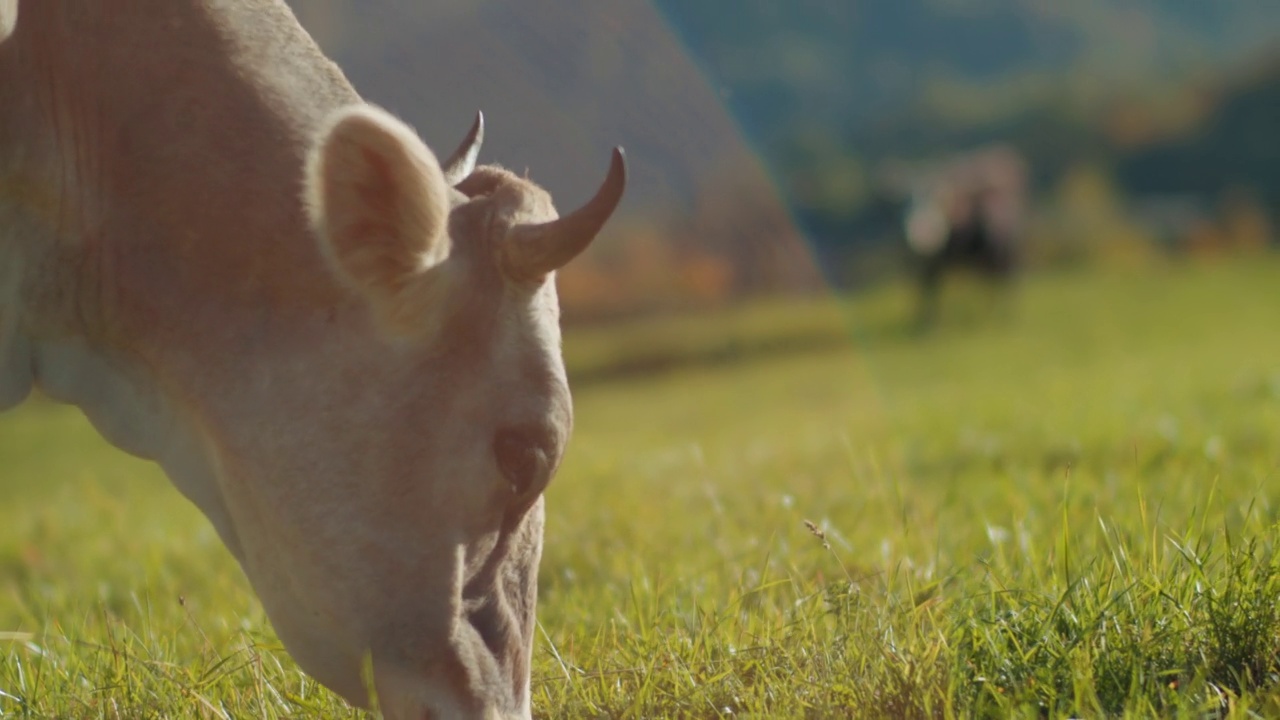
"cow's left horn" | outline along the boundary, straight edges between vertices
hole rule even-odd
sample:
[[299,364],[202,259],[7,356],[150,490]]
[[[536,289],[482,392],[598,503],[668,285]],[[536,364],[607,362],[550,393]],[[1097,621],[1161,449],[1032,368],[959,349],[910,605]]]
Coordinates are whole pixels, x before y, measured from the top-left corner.
[[534,225],[520,225],[509,229],[502,247],[503,268],[508,277],[518,280],[533,279],[562,267],[585,249],[595,237],[615,210],[625,190],[627,173],[624,151],[619,146],[613,151],[610,169],[606,178],[592,199],[576,211],[551,222]]
[[467,136],[460,145],[443,165],[442,170],[448,186],[453,187],[472,173],[483,142],[484,132],[484,117],[482,111],[477,111],[477,115]]

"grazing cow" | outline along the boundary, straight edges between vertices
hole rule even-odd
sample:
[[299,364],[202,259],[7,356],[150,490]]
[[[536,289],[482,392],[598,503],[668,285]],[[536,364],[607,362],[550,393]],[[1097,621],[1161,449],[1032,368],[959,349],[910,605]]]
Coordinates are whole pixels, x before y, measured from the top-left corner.
[[918,268],[921,293],[920,320],[927,323],[936,315],[940,287],[944,274],[955,269],[967,269],[1001,285],[1012,278],[1019,268],[1027,185],[1026,167],[1020,156],[1009,147],[995,146],[964,155],[914,175],[908,182],[907,198],[902,217],[902,231]]
[[571,402],[561,355],[554,273],[589,244],[622,198],[626,174],[619,150],[598,193],[579,210],[559,218],[546,192],[521,176],[476,162],[482,126],[443,165],[407,125],[363,102],[338,69],[322,55],[282,0],[138,0],[124,4],[73,0],[0,0],[0,407],[16,406],[33,387],[79,407],[107,440],[133,454],[158,462],[181,492],[203,511],[241,565],[283,642],[302,668],[357,706],[370,702],[362,670],[367,661],[382,711],[387,718],[528,717],[537,571],[542,546],[543,496],[572,430]]

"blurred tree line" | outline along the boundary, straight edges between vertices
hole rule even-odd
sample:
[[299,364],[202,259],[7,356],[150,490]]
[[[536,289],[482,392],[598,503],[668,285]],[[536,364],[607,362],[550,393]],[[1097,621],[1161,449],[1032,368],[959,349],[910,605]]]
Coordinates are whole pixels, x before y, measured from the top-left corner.
[[807,0],[738,2],[730,16],[722,0],[658,0],[714,78],[778,177],[788,203],[831,280],[851,284],[873,280],[900,265],[891,221],[878,205],[886,166],[905,159],[927,160],[995,141],[1011,143],[1025,154],[1033,170],[1037,203],[1033,230],[1034,256],[1043,263],[1131,261],[1181,251],[1200,253],[1267,245],[1280,203],[1280,4],[1269,0],[1072,0],[919,0],[912,2]]

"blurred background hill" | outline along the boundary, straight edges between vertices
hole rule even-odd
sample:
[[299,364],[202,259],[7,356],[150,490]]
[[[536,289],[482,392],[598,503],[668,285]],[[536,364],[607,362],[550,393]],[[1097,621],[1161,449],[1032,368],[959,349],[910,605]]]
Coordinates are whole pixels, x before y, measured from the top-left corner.
[[634,178],[623,212],[586,258],[561,274],[561,291],[569,321],[723,305],[745,297],[814,291],[828,282],[855,287],[893,276],[899,268],[892,230],[870,212],[885,169],[903,161],[925,160],[998,140],[1022,150],[1033,171],[1036,210],[1031,241],[1034,261],[1042,265],[1145,261],[1170,256],[1232,252],[1271,245],[1280,199],[1280,3],[1273,0],[787,0],[443,0],[292,0],[301,19],[367,96],[413,122],[435,149],[448,153],[478,107],[490,118],[484,160],[531,172],[567,208],[590,194],[602,174],[610,145],[626,145]]

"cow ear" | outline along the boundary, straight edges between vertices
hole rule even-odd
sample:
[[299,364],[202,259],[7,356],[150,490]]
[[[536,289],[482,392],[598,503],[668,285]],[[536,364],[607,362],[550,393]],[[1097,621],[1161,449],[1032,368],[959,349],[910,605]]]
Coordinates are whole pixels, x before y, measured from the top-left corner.
[[410,127],[380,109],[362,104],[338,111],[321,133],[310,155],[306,177],[306,200],[310,218],[320,238],[321,247],[339,276],[368,299],[382,319],[401,317],[414,287],[426,282],[423,276],[446,259],[450,245],[447,231],[449,192],[438,160]]
[[13,31],[16,26],[18,7],[18,0],[0,0],[0,42],[3,42]]

